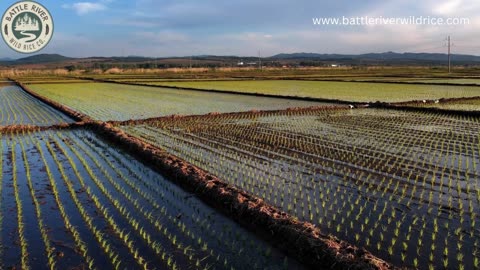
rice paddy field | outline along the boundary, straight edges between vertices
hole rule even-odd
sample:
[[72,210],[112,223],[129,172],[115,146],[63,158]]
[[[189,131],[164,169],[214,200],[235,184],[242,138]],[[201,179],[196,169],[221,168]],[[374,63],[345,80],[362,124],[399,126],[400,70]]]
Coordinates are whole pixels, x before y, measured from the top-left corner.
[[33,84],[29,86],[32,90],[41,95],[70,107],[95,119],[106,121],[111,120],[119,120],[138,119],[163,116],[176,114],[181,115],[188,115],[205,114],[215,112],[221,113],[254,110],[276,110],[297,107],[304,107],[329,105],[325,103],[293,100],[281,98],[260,97],[219,93],[209,93],[198,91],[181,91],[173,89],[125,85],[109,83],[76,83],[72,84]]
[[202,81],[182,82],[153,82],[148,84],[155,85],[170,86],[202,89],[221,90],[240,92],[270,94],[289,96],[294,96],[344,100],[354,102],[374,102],[378,101],[389,102],[399,102],[424,99],[431,100],[443,98],[449,98],[472,97],[480,96],[480,87],[472,86],[425,85],[406,84],[351,82],[323,81],[267,80],[256,80],[252,81],[212,81],[206,82]]
[[386,110],[364,109],[360,110],[330,110],[195,117],[190,117],[180,120],[162,120],[136,125],[121,126],[124,130],[145,140],[219,176],[229,182],[263,198],[268,202],[301,219],[311,221],[323,230],[357,245],[365,247],[381,258],[387,259],[397,265],[421,269],[434,268],[458,268],[471,269],[479,267],[480,249],[479,211],[480,207],[480,119],[421,113],[391,112]]
[[[431,84],[443,84],[464,85],[462,84],[469,85],[480,85],[480,80],[478,77],[466,78],[438,78],[418,77],[414,78],[410,77],[400,77],[394,76],[396,77],[337,77],[317,78],[314,79],[318,80],[337,80],[341,81],[364,82],[393,82],[391,83],[400,82],[412,83]],[[308,80],[308,77],[304,78]]]
[[0,126],[15,125],[30,125],[45,126],[62,123],[73,122],[69,118],[52,108],[24,92],[21,88],[15,85],[7,85],[3,86],[0,86]]
[[454,78],[452,79],[426,79],[414,80],[413,82],[431,83],[434,84],[471,84],[480,85],[480,79],[473,79],[465,78],[467,79],[461,78]]
[[[480,96],[480,87],[468,86],[286,80],[162,81],[163,77],[152,75],[94,75],[98,79],[113,79],[131,83],[152,83],[148,86],[96,82],[61,76],[28,76],[15,78],[26,85],[5,82],[0,89],[0,269],[321,269],[325,268],[386,269],[480,269],[480,138],[479,99],[441,100],[447,98]],[[441,99],[439,103],[414,103],[408,111],[388,104],[382,108],[365,108],[287,98],[289,96],[336,99],[346,102],[388,102]],[[341,258],[359,258],[366,253],[373,264],[342,264]],[[306,258],[310,250],[298,243],[303,243],[312,249],[323,248],[329,257]],[[165,88],[157,85],[232,91],[236,93]],[[284,97],[245,95],[240,92],[269,94]],[[250,218],[232,213],[254,213]],[[78,118],[73,111],[87,115]],[[195,76],[187,73],[185,79]]]
[[201,202],[137,161],[112,147],[87,130],[72,130],[25,133],[2,136],[0,145],[1,183],[1,255],[2,268],[41,269],[68,269],[76,267],[92,269],[236,269],[272,269],[301,268],[292,260]]

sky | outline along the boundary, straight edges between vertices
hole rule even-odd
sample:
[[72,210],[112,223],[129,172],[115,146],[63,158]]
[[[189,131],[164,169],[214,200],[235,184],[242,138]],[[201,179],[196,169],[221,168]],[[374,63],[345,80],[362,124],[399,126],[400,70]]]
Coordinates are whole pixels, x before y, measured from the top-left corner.
[[[453,53],[480,55],[480,0],[264,0],[78,0],[36,0],[50,10],[55,26],[53,40],[39,53],[56,53],[72,57],[105,56],[127,56],[131,55],[157,57],[200,55],[270,56],[280,53],[302,52],[352,54],[393,51],[398,52],[428,52],[443,53],[447,51],[445,37],[451,35]],[[411,16],[426,18],[467,18],[469,23],[456,25],[412,24],[328,25],[315,25],[312,18],[354,18],[367,16],[373,18],[407,18]],[[27,56],[15,52],[0,42],[0,57],[18,58]],[[0,0],[1,14],[16,0]]]

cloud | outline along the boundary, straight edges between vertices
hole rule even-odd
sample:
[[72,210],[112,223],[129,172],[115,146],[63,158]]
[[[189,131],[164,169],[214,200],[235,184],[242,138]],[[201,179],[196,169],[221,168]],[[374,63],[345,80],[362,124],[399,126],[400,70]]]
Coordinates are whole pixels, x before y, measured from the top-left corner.
[[[52,41],[48,45],[42,52],[47,53],[56,53],[68,56],[75,57],[81,57],[88,56],[97,55],[97,53],[105,53],[106,51],[99,52],[95,52],[91,49],[97,46],[95,41],[79,33],[73,34],[69,33],[65,33],[57,31],[53,36]],[[97,49],[101,49],[100,45]],[[72,48],[76,48],[73,51]]]
[[74,10],[78,15],[84,15],[93,12],[102,11],[107,9],[106,5],[102,3],[84,2],[76,2],[78,3],[70,4],[72,5],[66,4],[62,5],[63,8],[70,9]]
[[480,8],[480,2],[475,0],[440,0],[442,1],[434,0],[428,0],[426,1],[432,10],[433,14],[437,15],[452,16],[478,16],[478,12]]
[[215,30],[220,29],[226,29],[234,31],[250,31],[260,26],[263,28],[294,27],[298,27],[309,23],[312,16],[318,16],[327,14],[325,10],[332,13],[345,14],[352,7],[360,5],[356,3],[351,3],[346,7],[335,5],[326,1],[310,0],[305,0],[299,1],[300,3],[287,0],[265,0],[261,1],[253,0],[231,1],[222,1],[212,0],[196,1],[190,0],[178,1],[166,0],[162,1],[161,8],[158,7],[158,1],[150,0],[137,0],[134,9],[129,11],[127,15],[128,19],[143,22],[147,25],[154,23],[170,28],[194,29],[201,30],[211,29]]
[[174,44],[182,43],[188,41],[189,39],[187,35],[181,33],[170,31],[165,30],[165,31],[156,32],[152,32],[146,31],[134,33],[134,37],[142,43],[151,43],[155,45],[159,45]]
[[[476,0],[386,0],[365,0],[360,2],[352,0],[339,0],[335,2],[328,0],[262,0],[223,1],[211,0],[198,1],[190,0],[150,0],[116,1],[114,6],[111,0],[72,0],[71,4],[63,6],[81,15],[97,12],[103,12],[101,19],[85,21],[80,18],[69,18],[75,33],[83,34],[82,39],[75,36],[55,39],[48,47],[53,48],[67,55],[85,56],[94,55],[135,55],[158,56],[217,54],[234,55],[258,55],[258,51],[264,56],[285,52],[354,53],[382,52],[387,51],[410,52],[446,52],[444,39],[448,35],[452,35],[452,41],[455,45],[452,49],[455,53],[478,54],[480,39],[478,32],[480,25],[480,1]],[[333,17],[344,17],[376,16],[391,17],[426,16],[443,18],[454,17],[468,17],[472,22],[468,25],[444,26],[426,25],[317,26],[312,24],[311,17]],[[76,41],[71,43],[68,38]]]
[[149,28],[160,27],[161,25],[157,24],[159,23],[136,20],[112,19],[114,20],[109,20],[103,23],[107,24],[105,25],[110,25],[120,27],[128,27]]
[[447,15],[449,14],[454,10],[458,9],[462,3],[462,1],[460,0],[450,0],[442,3],[440,3],[433,9],[433,13],[441,15]]

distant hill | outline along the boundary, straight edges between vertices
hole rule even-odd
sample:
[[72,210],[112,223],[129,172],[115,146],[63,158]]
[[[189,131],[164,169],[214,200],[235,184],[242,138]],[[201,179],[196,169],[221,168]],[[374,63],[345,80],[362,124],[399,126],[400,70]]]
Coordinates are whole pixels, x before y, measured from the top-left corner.
[[300,58],[309,59],[323,59],[327,60],[341,58],[354,58],[355,56],[356,55],[331,54],[327,54],[309,53],[305,53],[301,52],[303,53],[292,53],[288,54],[284,53],[279,54],[269,57],[272,59],[302,59]]
[[14,62],[16,64],[38,64],[45,63],[62,62],[76,59],[74,58],[68,57],[58,54],[38,54],[32,56],[21,58],[10,62]]
[[[355,55],[347,54],[327,54],[305,53],[278,54],[271,57],[271,59],[286,60],[298,60],[302,59],[317,60],[348,60],[357,61],[362,60],[367,61],[372,60],[388,62],[388,61],[397,62],[413,62],[417,61],[422,62],[444,62],[447,58],[447,54],[435,53],[404,53],[386,52],[384,53],[372,53]],[[480,56],[456,54],[451,54],[451,61],[466,62],[476,62],[480,63]]]
[[[248,56],[236,56],[226,55],[222,56],[210,55],[203,55],[176,57],[167,57],[157,58],[138,56],[114,57],[97,57],[75,58],[65,56],[57,54],[40,54],[18,59],[0,59],[0,66],[8,67],[13,66],[24,68],[96,68],[107,69],[112,67],[129,68],[149,68],[156,67],[160,68],[173,67],[231,67],[243,65],[248,66],[257,65],[258,61],[258,57]],[[331,54],[303,53],[279,54],[269,57],[264,57],[260,59],[263,66],[328,66],[334,64],[358,66],[379,65],[394,65],[431,66],[446,65],[447,55],[439,53],[408,53],[385,52],[386,53],[348,54]],[[476,66],[480,65],[480,56],[470,55],[452,54],[451,58],[453,65],[469,65]]]

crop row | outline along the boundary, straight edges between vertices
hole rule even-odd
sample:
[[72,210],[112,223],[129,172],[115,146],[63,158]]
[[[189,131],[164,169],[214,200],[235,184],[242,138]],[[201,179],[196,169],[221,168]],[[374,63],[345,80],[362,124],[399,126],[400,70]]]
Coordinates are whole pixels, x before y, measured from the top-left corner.
[[0,88],[0,125],[28,125],[26,124],[41,126],[45,126],[68,122],[72,122],[69,118],[26,93],[17,86],[5,86]]
[[43,132],[14,134],[2,137],[0,145],[0,166],[2,203],[0,223],[2,230],[1,247],[1,256],[2,268],[17,267],[24,269],[64,269],[79,265],[91,269],[226,269],[234,269],[247,267],[259,269],[300,268],[294,260],[290,260],[268,244],[243,229],[140,163],[125,155],[85,130],[65,131],[50,130]]
[[231,112],[246,111],[256,109],[270,110],[283,109],[290,107],[306,107],[322,105],[321,103],[274,98],[216,93],[207,93],[200,91],[177,90],[154,87],[133,86],[108,83],[76,83],[72,84],[39,84],[29,85],[30,89],[43,96],[70,107],[95,119],[102,120],[120,120],[139,119],[177,114],[187,115],[198,114],[205,114],[213,112]]
[[279,113],[259,113],[164,119],[140,125],[121,126],[128,132],[216,175],[222,179],[264,199],[274,205],[301,219],[313,222],[326,232],[368,249],[378,256],[398,265],[425,269],[457,266],[461,269],[479,267],[480,233],[478,229],[480,205],[480,123],[478,118],[454,117],[445,115],[364,109],[349,111],[314,110],[310,111],[287,111]]
[[470,86],[423,85],[384,83],[347,82],[333,81],[274,80],[255,80],[253,81],[206,81],[176,82],[156,82],[146,83],[152,85],[181,87],[201,89],[226,90],[240,92],[270,94],[284,96],[294,96],[342,100],[354,102],[373,102],[377,101],[388,102],[396,102],[425,99],[430,100],[445,98],[452,98],[480,96],[480,87]]

